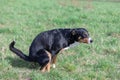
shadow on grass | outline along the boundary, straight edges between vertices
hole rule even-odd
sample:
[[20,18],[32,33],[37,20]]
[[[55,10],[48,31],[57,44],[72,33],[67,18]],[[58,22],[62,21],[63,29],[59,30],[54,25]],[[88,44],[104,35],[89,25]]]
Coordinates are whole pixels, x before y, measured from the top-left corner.
[[36,63],[31,62],[27,62],[21,59],[17,58],[8,57],[5,59],[9,61],[9,62],[13,67],[22,68],[34,69],[38,69],[40,66]]

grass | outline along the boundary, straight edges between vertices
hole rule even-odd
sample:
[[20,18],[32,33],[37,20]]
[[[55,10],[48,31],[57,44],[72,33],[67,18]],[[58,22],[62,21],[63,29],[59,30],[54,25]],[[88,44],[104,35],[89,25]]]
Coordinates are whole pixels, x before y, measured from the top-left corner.
[[[67,0],[0,0],[0,80],[119,80],[120,78],[120,43],[120,4],[119,2],[109,1],[104,1],[106,0],[100,1],[93,1]],[[8,46],[11,41],[15,39],[16,41],[16,47],[17,47],[23,51],[24,53],[28,55],[28,53],[29,47],[34,37],[39,33],[43,31],[58,28],[76,28],[78,27],[83,27],[87,29],[90,33],[91,37],[94,39],[94,43],[89,45],[85,44],[81,44],[78,46],[69,50],[63,52],[63,54],[59,54],[58,56],[57,67],[56,69],[51,69],[51,73],[41,73],[39,70],[39,66],[33,67],[30,62],[26,62],[20,59],[16,55],[9,51],[9,50]]]

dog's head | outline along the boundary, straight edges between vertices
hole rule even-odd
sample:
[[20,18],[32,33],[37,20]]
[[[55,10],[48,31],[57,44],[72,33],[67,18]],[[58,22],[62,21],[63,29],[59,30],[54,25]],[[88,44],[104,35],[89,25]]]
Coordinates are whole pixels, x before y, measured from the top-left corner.
[[74,29],[72,30],[72,34],[74,37],[75,41],[82,43],[88,43],[88,44],[93,42],[93,41],[90,37],[88,31],[84,28],[76,28],[78,29]]

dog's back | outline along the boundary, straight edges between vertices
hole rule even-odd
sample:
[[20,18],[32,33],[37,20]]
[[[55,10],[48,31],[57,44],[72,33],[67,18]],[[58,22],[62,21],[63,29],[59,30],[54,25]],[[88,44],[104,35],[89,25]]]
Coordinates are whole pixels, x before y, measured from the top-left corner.
[[[47,51],[51,52],[51,50],[56,50],[56,48],[61,47],[66,47],[67,45],[66,36],[69,36],[65,33],[69,33],[70,31],[70,29],[53,29],[55,30],[51,30],[43,32],[37,35],[35,39],[33,41],[31,45],[29,51],[30,49],[30,56],[34,56],[35,55],[34,52],[35,54],[38,50],[43,49],[47,50]],[[66,43],[63,45],[59,45],[62,43]]]

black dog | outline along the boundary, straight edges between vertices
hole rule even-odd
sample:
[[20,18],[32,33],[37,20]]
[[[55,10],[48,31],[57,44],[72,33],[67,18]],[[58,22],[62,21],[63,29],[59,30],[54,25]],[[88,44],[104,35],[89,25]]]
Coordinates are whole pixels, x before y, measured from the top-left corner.
[[76,42],[85,43],[92,43],[93,41],[89,36],[89,34],[87,30],[83,28],[76,28],[74,29],[56,29],[43,32],[38,35],[33,41],[30,47],[29,52],[29,56],[26,56],[23,52],[18,49],[14,47],[15,43],[15,41],[11,42],[11,44],[9,46],[10,50],[20,57],[21,58],[25,60],[26,61],[33,62],[37,62],[42,67],[40,68],[43,73],[45,70],[50,71],[50,63],[54,64],[53,65],[53,68],[55,68],[55,64],[57,55],[60,51],[64,49],[68,49],[71,45],[72,44]]

